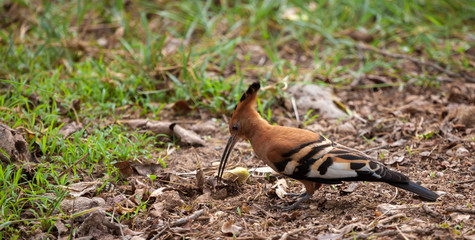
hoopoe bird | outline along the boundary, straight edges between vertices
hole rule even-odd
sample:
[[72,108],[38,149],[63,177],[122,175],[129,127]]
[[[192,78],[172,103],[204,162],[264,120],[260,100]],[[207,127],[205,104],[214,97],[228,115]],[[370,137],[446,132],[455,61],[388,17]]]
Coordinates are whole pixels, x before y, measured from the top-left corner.
[[396,187],[410,191],[430,201],[435,201],[439,196],[435,193],[409,180],[407,176],[391,170],[360,151],[336,143],[316,133],[306,130],[281,126],[273,126],[263,119],[255,109],[257,93],[260,88],[260,82],[255,82],[249,86],[248,90],[243,94],[233,113],[229,123],[229,130],[231,135],[223,152],[218,171],[218,181],[221,179],[227,162],[234,145],[240,140],[249,140],[256,155],[275,171],[288,177],[298,180],[304,185],[306,192],[300,195],[300,199],[293,204],[284,208],[284,210],[293,210],[301,203],[309,199],[322,184],[338,184],[344,181],[357,181],[384,182]]

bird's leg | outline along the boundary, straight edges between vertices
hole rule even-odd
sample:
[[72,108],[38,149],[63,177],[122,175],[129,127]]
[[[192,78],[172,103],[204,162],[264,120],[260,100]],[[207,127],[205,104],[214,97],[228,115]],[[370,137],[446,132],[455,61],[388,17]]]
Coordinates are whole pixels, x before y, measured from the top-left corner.
[[[323,184],[319,183],[312,182],[310,181],[300,180],[304,185],[306,190],[307,191],[301,194],[298,194],[301,198],[297,201],[291,205],[283,208],[281,210],[288,211],[295,209],[303,202],[307,200],[312,196],[316,189],[317,189]],[[293,195],[295,194],[291,194],[289,195]]]
[[288,206],[282,208],[283,211],[288,211],[296,209],[301,203],[309,199],[310,197],[311,199],[311,195],[307,194],[305,191],[304,196],[294,203],[292,205]]

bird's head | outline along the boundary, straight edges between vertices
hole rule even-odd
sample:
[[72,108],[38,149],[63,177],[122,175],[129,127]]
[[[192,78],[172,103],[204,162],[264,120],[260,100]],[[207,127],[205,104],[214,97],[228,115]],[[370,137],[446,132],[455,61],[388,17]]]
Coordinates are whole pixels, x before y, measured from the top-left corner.
[[260,88],[260,82],[255,82],[249,86],[248,90],[243,94],[233,113],[231,118],[229,122],[229,131],[231,135],[228,141],[222,156],[220,164],[218,171],[218,180],[222,177],[226,163],[233,148],[236,143],[239,139],[244,139],[249,135],[249,131],[252,131],[252,121],[255,117],[259,117],[259,114],[255,111],[254,106],[256,102],[257,97],[257,93]]

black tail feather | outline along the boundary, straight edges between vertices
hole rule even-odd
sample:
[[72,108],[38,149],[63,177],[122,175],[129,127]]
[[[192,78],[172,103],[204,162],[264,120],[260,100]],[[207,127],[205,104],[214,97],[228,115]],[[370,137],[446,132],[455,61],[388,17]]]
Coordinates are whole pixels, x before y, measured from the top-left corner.
[[413,182],[409,181],[408,183],[393,183],[389,182],[387,183],[396,187],[404,189],[419,195],[420,196],[430,201],[436,201],[436,200],[439,196],[439,195],[433,192],[428,189],[421,186]]

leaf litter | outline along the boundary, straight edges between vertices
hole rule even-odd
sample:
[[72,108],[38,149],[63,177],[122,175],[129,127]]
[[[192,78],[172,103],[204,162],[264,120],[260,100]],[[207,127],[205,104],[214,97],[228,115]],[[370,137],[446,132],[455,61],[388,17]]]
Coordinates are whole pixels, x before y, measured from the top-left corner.
[[[238,143],[226,171],[230,177],[221,184],[216,184],[216,170],[228,135],[227,128],[221,128],[218,121],[197,122],[187,129],[172,121],[166,122],[144,119],[118,120],[117,124],[126,124],[130,129],[178,137],[184,145],[168,153],[169,161],[166,168],[156,164],[126,161],[115,163],[124,180],[119,181],[117,186],[110,187],[110,183],[91,181],[78,182],[67,187],[73,199],[64,199],[59,207],[65,212],[72,214],[90,209],[98,209],[74,219],[57,221],[54,227],[60,236],[67,236],[70,232],[64,228],[64,224],[74,224],[78,227],[76,237],[115,238],[123,236],[145,239],[166,239],[184,236],[196,239],[229,237],[267,239],[343,239],[405,236],[411,238],[430,238],[434,236],[458,237],[465,236],[469,239],[474,233],[469,226],[474,224],[473,211],[475,183],[472,169],[475,165],[473,156],[475,131],[471,113],[473,107],[468,102],[452,103],[449,96],[434,98],[437,92],[421,95],[414,89],[402,92],[391,89],[381,91],[359,90],[337,93],[348,108],[366,118],[366,123],[351,115],[339,121],[331,118],[317,118],[308,128],[317,123],[319,130],[339,143],[365,151],[390,167],[403,172],[422,185],[439,193],[441,197],[436,203],[425,203],[411,194],[383,184],[367,183],[348,183],[324,186],[299,209],[289,212],[282,212],[280,208],[292,200],[286,194],[303,192],[304,188],[298,182],[278,175],[256,158],[248,143]],[[124,221],[119,224],[109,215],[132,214],[138,210],[138,214],[134,221]],[[290,122],[296,122],[295,118],[291,114],[286,117]],[[212,136],[205,142],[200,134]],[[404,99],[400,102],[392,102],[391,98]],[[456,229],[460,224],[466,227]]]
[[[119,160],[115,165],[121,175],[115,186],[104,182],[86,180],[66,186],[72,198],[63,200],[59,206],[62,212],[80,216],[56,221],[51,231],[60,239],[67,239],[75,228],[75,238],[116,239],[125,237],[129,239],[218,239],[235,237],[239,239],[347,239],[386,238],[442,239],[459,238],[474,239],[475,169],[475,122],[474,118],[475,84],[461,81],[461,77],[426,62],[403,55],[379,51],[367,45],[361,44],[358,51],[368,51],[392,58],[407,60],[396,67],[418,73],[420,65],[430,66],[429,72],[439,71],[441,80],[439,88],[417,87],[412,84],[402,85],[398,79],[377,71],[360,77],[350,88],[330,89],[308,84],[293,85],[302,92],[289,92],[297,101],[284,103],[284,107],[272,105],[271,123],[279,122],[321,132],[336,142],[365,151],[370,155],[441,195],[436,203],[425,203],[411,194],[383,184],[371,183],[344,183],[340,185],[326,185],[317,191],[311,199],[302,204],[303,208],[288,212],[280,210],[289,199],[285,193],[300,193],[305,188],[296,181],[279,176],[257,159],[248,143],[238,143],[229,161],[227,172],[238,169],[236,176],[217,184],[215,174],[228,134],[225,120],[212,121],[205,117],[193,115],[194,111],[186,101],[178,101],[169,106],[176,112],[161,118],[167,122],[141,118],[140,112],[129,105],[117,110],[126,114],[126,118],[105,124],[123,124],[133,130],[179,138],[181,146],[165,153],[169,159],[166,168],[158,164]],[[31,161],[25,139],[32,133],[0,126],[5,140],[0,143],[11,160]],[[249,57],[249,63],[262,67],[244,72],[245,79],[259,79],[259,74],[269,70],[273,64],[262,47],[255,44],[237,45],[237,60],[244,61],[247,52],[256,52]],[[76,115],[81,108],[81,100],[77,99],[68,106],[55,99],[50,102],[57,105],[65,121],[59,132],[66,139],[72,134],[85,128]],[[280,51],[294,63],[313,68],[312,56],[304,56],[298,48],[286,47]],[[360,42],[372,42],[373,34],[361,29],[350,29],[341,33]],[[179,46],[188,44],[187,40],[167,38],[163,52],[164,56],[172,56]],[[99,50],[80,41],[73,41],[66,46],[77,49],[85,54],[96,54]],[[155,75],[177,74],[181,66],[162,67],[158,66],[154,69]],[[320,115],[304,127],[295,118],[303,119],[309,110],[315,110]],[[296,19],[306,20],[305,14],[288,10],[286,18],[292,21]],[[114,83],[113,77],[124,78],[121,73],[110,72],[111,77],[102,80]],[[98,38],[98,45],[111,45],[115,41]],[[38,96],[27,96],[33,106],[40,104]],[[113,27],[117,39],[123,34],[124,28]],[[222,75],[229,76],[236,70],[224,68]],[[193,124],[182,124],[183,118],[192,119]],[[318,78],[329,83],[333,76]],[[367,87],[374,83],[390,87]],[[104,52],[106,59],[117,52]],[[126,215],[131,217],[118,223],[118,219]],[[318,94],[318,99],[307,98]],[[5,164],[5,155],[0,154]],[[48,236],[45,232],[37,236]],[[349,109],[354,115],[347,115]]]

